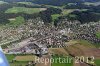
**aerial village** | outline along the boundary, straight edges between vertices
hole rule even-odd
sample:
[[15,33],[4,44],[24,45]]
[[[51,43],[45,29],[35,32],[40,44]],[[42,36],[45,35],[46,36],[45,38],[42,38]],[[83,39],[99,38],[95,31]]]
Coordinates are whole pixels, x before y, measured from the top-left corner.
[[[58,25],[57,27],[50,25],[52,24],[47,24],[45,25],[43,21],[39,18],[35,19],[31,19],[27,20],[28,21],[24,24],[18,27],[11,27],[7,28],[5,27],[2,29],[0,29],[0,43],[3,49],[5,54],[31,54],[35,55],[39,57],[42,57],[44,55],[53,55],[53,53],[48,51],[51,48],[62,48],[66,47],[65,48],[70,46],[74,44],[68,43],[69,42],[72,40],[78,40],[76,39],[80,40],[83,39],[88,41],[92,41],[90,42],[97,44],[95,43],[100,43],[100,38],[96,37],[95,33],[100,30],[100,22],[95,22],[97,23],[91,22],[86,24],[82,24],[78,21],[69,21],[66,19],[62,20],[61,23],[57,24]],[[100,54],[99,50],[97,50],[99,52],[96,52]],[[73,56],[73,54],[69,54],[72,56]]]

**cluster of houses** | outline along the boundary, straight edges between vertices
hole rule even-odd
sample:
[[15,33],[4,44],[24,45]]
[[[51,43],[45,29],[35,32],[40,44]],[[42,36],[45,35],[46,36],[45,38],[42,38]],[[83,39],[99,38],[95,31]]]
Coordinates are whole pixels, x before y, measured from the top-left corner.
[[74,21],[69,21],[66,19],[65,19],[61,21],[58,25],[59,28],[63,29],[70,28],[70,29],[69,33],[72,34],[68,37],[71,39],[78,39],[87,40],[93,43],[98,44],[100,43],[100,38],[98,37],[97,37],[96,33],[99,32],[100,32],[100,22],[93,22],[82,24],[80,22],[76,21],[72,22]]
[[[12,35],[13,39],[11,39],[10,43],[9,40],[8,41],[6,44],[2,43],[2,45],[7,45],[7,47],[5,48],[9,54],[13,54],[24,53],[30,53],[39,54],[43,54],[47,53],[49,47],[50,48],[56,48],[65,47],[64,40],[68,40],[67,39],[65,36],[64,39],[62,39],[63,37],[61,32],[65,31],[64,30],[62,31],[58,29],[51,25],[43,25],[45,24],[41,21],[38,20],[40,19],[37,19],[33,20],[28,20],[26,24],[20,26],[13,29],[10,29],[10,31],[7,33],[8,35],[11,30],[11,34],[10,36]],[[17,41],[13,41],[11,40],[16,40],[14,39],[18,39]],[[9,37],[5,36],[9,39],[9,38],[11,37]],[[5,39],[3,40],[7,40],[7,39]],[[17,38],[14,37],[16,36]],[[12,32],[13,31],[15,32]]]
[[43,21],[39,18],[35,19],[30,19],[26,21],[26,24],[22,25],[21,25],[18,27],[6,27],[2,29],[0,29],[1,30],[0,33],[0,43],[1,45],[5,45],[6,47],[7,48],[3,48],[7,50],[7,53],[13,54],[22,53],[27,53],[40,54],[44,54],[48,53],[48,48],[57,48],[66,47],[65,41],[66,43],[68,40],[77,39],[81,39],[88,40],[95,43],[100,43],[100,39],[97,37],[96,37],[95,33],[98,31],[100,31],[100,22],[94,23],[95,22],[91,23],[93,22],[86,24],[81,24],[80,22],[76,21],[69,21],[66,19],[65,19],[60,22],[59,22],[57,27],[50,25],[52,24],[47,24],[45,25]]

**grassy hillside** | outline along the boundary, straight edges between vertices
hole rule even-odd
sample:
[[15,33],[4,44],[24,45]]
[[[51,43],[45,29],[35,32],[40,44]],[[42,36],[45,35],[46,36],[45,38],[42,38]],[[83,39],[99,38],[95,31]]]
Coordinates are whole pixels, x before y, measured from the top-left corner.
[[[22,55],[18,54],[20,55],[15,55],[11,54],[11,55],[6,54],[6,55],[8,62],[9,60],[10,66],[26,66],[28,62],[29,61],[30,61],[34,60],[36,56],[32,55]],[[12,61],[13,59],[17,61],[13,62]],[[11,64],[11,62],[12,62],[12,63]]]
[[100,59],[99,59],[95,60],[95,62],[96,66],[99,66],[100,64]]
[[45,8],[32,8],[20,7],[12,7],[14,8],[10,8],[4,12],[7,13],[22,13],[20,12],[30,14],[37,13],[43,10],[45,10]]
[[30,5],[34,4],[31,2],[17,2],[20,4]]
[[7,24],[13,26],[18,26],[24,23],[25,21],[23,17],[20,16],[12,19],[8,19],[10,20],[10,23]]
[[56,19],[60,16],[62,15],[59,14],[53,14],[55,15],[50,15],[52,16],[52,20],[55,21],[55,19]]
[[98,2],[94,2],[96,3],[90,2],[86,2],[83,4],[88,5],[94,5],[95,6],[100,5],[100,1]]
[[97,32],[96,34],[99,39],[100,37],[100,32]]

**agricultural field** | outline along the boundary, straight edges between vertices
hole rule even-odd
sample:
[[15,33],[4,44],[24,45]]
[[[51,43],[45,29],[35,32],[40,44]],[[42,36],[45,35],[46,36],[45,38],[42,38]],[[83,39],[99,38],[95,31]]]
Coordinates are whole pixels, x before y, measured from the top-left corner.
[[9,66],[26,66],[28,62],[14,62],[9,64],[11,65]]
[[75,10],[71,9],[67,9],[69,10],[65,9],[63,11],[62,9],[62,14],[54,14],[52,16],[51,14],[52,18],[53,21],[59,17],[62,16],[63,16],[67,15]]
[[84,40],[82,40],[78,41],[80,40],[77,41],[78,43],[65,48],[66,51],[70,54],[71,54],[75,56],[94,56],[96,58],[94,59],[99,59],[100,57],[100,51],[99,53],[100,49],[96,48],[94,45],[89,42]]
[[55,21],[58,17],[63,16],[65,16],[74,11],[75,10],[70,9],[66,10],[68,9],[64,9],[63,11],[62,9],[62,14],[55,14],[51,15],[52,17],[52,21]]
[[95,61],[96,66],[100,66],[100,59],[98,59],[96,60]]
[[59,14],[53,14],[55,15],[51,15],[52,17],[52,19],[53,21],[62,15]]
[[49,51],[49,53],[60,55],[66,56],[67,54],[68,56],[68,52],[63,48],[50,48]]
[[[26,54],[28,55],[22,55],[18,54],[20,55],[10,54],[6,54],[6,56],[9,62],[10,62],[14,59],[17,61],[23,61],[21,62],[26,61],[26,62],[29,61],[34,61],[34,60],[36,56],[34,55],[28,54],[30,55]],[[28,57],[28,58],[27,59],[27,57]]]
[[[55,55],[52,57],[57,58],[57,57],[62,55],[63,57],[65,57],[64,55],[61,54],[68,53],[66,54],[66,57],[67,55],[74,55],[74,56],[84,56],[84,57],[87,57],[87,56],[89,57],[93,55],[95,57],[95,59],[97,59],[100,58],[99,54],[100,55],[100,52],[99,52],[100,50],[98,49],[93,45],[91,43],[85,40],[74,40],[74,42],[71,43],[70,42],[66,44],[71,44],[70,46],[67,47],[62,50],[62,49],[50,49],[51,51],[54,52],[53,54],[55,53]],[[52,66],[74,66],[72,64],[69,64],[67,65],[67,64],[53,63]],[[96,65],[99,66],[100,64],[99,62],[100,62],[100,60],[96,60],[94,61]],[[82,65],[86,65],[86,64],[82,64]],[[56,57],[55,55],[57,55]],[[63,52],[60,51],[63,51]],[[63,53],[63,52],[65,52]],[[58,54],[57,54],[58,53]]]
[[100,32],[97,32],[96,35],[99,39],[100,37]]
[[62,7],[60,6],[48,5],[44,5],[47,7],[59,8],[62,9]]
[[85,40],[78,40],[79,43],[89,47],[100,48],[100,43],[93,43],[89,41]]
[[76,10],[81,11],[87,11],[87,9],[63,9],[62,12],[63,15],[67,15]]
[[81,45],[83,45],[90,48],[96,48],[92,43],[86,40],[77,40],[77,42]]
[[10,53],[10,55],[6,54],[5,56],[7,57],[8,62],[11,62],[15,57],[15,55],[11,55]]
[[37,13],[41,11],[46,10],[46,8],[32,8],[20,7],[12,7],[14,8],[10,8],[4,12],[7,13],[23,13],[30,14]]
[[86,5],[94,5],[95,6],[100,5],[100,2],[94,2],[96,3],[88,2],[83,3]]
[[17,56],[15,57],[16,61],[34,61],[36,56],[32,55],[26,55],[24,56]]
[[8,23],[8,25],[13,26],[18,26],[24,23],[25,23],[25,21],[23,17],[20,16],[15,18],[9,19],[10,23]]
[[52,18],[53,23],[58,17],[63,16],[76,17],[76,15],[69,14],[72,12],[76,10],[81,11],[86,11],[88,9],[65,9],[59,8],[62,9],[62,14],[55,14],[51,15],[52,17]]
[[[8,62],[9,60],[10,66],[17,66],[15,65],[19,66],[20,65],[24,66],[30,61],[34,61],[34,60],[36,56],[32,55],[17,55],[9,54],[11,55],[6,54],[6,55]],[[17,60],[13,62],[12,61],[12,60]]]
[[64,9],[62,12],[63,15],[67,15],[75,10],[76,9]]
[[16,3],[28,5],[33,5],[33,3],[31,2],[18,2]]

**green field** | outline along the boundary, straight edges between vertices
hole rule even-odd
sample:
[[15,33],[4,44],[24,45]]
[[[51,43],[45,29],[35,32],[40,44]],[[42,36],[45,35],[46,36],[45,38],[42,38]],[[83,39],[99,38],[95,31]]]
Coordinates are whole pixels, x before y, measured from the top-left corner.
[[[55,60],[54,64],[53,62],[51,66],[73,66],[73,61],[71,59],[71,63],[69,62],[70,63],[66,62],[65,64],[63,58],[65,59],[67,58],[67,57],[57,56],[53,56],[53,59],[56,59],[60,57],[61,58],[62,58],[60,61],[60,62],[58,61],[60,60],[57,60],[57,64]],[[72,57],[68,57],[70,59]],[[61,62],[64,62],[62,63],[60,63]]]
[[100,2],[94,2],[96,3],[90,2],[86,2],[83,4],[88,5],[94,5],[95,6],[100,5]]
[[16,55],[9,54],[11,55],[6,54],[7,59],[10,65],[11,66],[19,66],[20,65],[24,66],[28,63],[24,62],[15,62],[11,63],[12,61],[16,56]]
[[61,16],[65,16],[74,11],[76,9],[64,9],[63,11],[62,9],[62,14],[55,14],[51,15],[52,17],[52,21],[56,21],[54,20]]
[[10,8],[4,12],[7,13],[23,13],[30,14],[37,13],[43,10],[45,10],[45,8],[32,8],[20,7],[12,7],[14,8]]
[[100,32],[97,32],[96,35],[99,39],[100,37]]
[[60,6],[48,5],[44,5],[47,7],[59,8],[62,9],[62,7]]
[[93,45],[90,41],[84,40],[75,40],[80,44],[91,48],[95,48],[94,43]]
[[51,15],[52,17],[52,21],[53,21],[62,15],[59,14],[55,14]]
[[87,9],[64,9],[62,12],[63,15],[67,15],[76,10],[83,11],[87,11]]
[[90,42],[92,41],[82,40],[78,40],[79,43],[88,47],[93,48],[99,48],[100,47],[100,43],[95,43],[97,44]]
[[72,12],[76,10],[82,11],[86,11],[88,9],[62,9],[62,14],[55,14],[51,15],[52,17],[52,21],[54,22],[58,17],[63,16],[68,16],[73,18],[77,16],[75,15],[69,14]]
[[10,20],[10,24],[9,22],[8,25],[13,26],[18,26],[24,23],[25,21],[23,17],[20,16],[12,19],[8,19]]
[[96,66],[100,66],[100,59],[96,60],[95,61]]
[[8,62],[11,62],[15,57],[15,55],[10,55],[6,54],[5,56],[7,57]]
[[14,62],[9,64],[11,65],[9,66],[25,66],[29,63],[27,62]]
[[20,4],[30,5],[34,4],[31,2],[17,2]]
[[[7,59],[10,65],[11,66],[25,66],[29,61],[33,61],[33,60],[35,56],[30,54],[28,55],[29,54],[25,55],[20,55],[22,54],[16,55],[10,54],[6,54]],[[13,59],[17,61],[12,62]],[[28,61],[27,62],[27,60],[28,60]]]
[[76,9],[64,9],[62,12],[63,15],[67,15],[75,10]]

